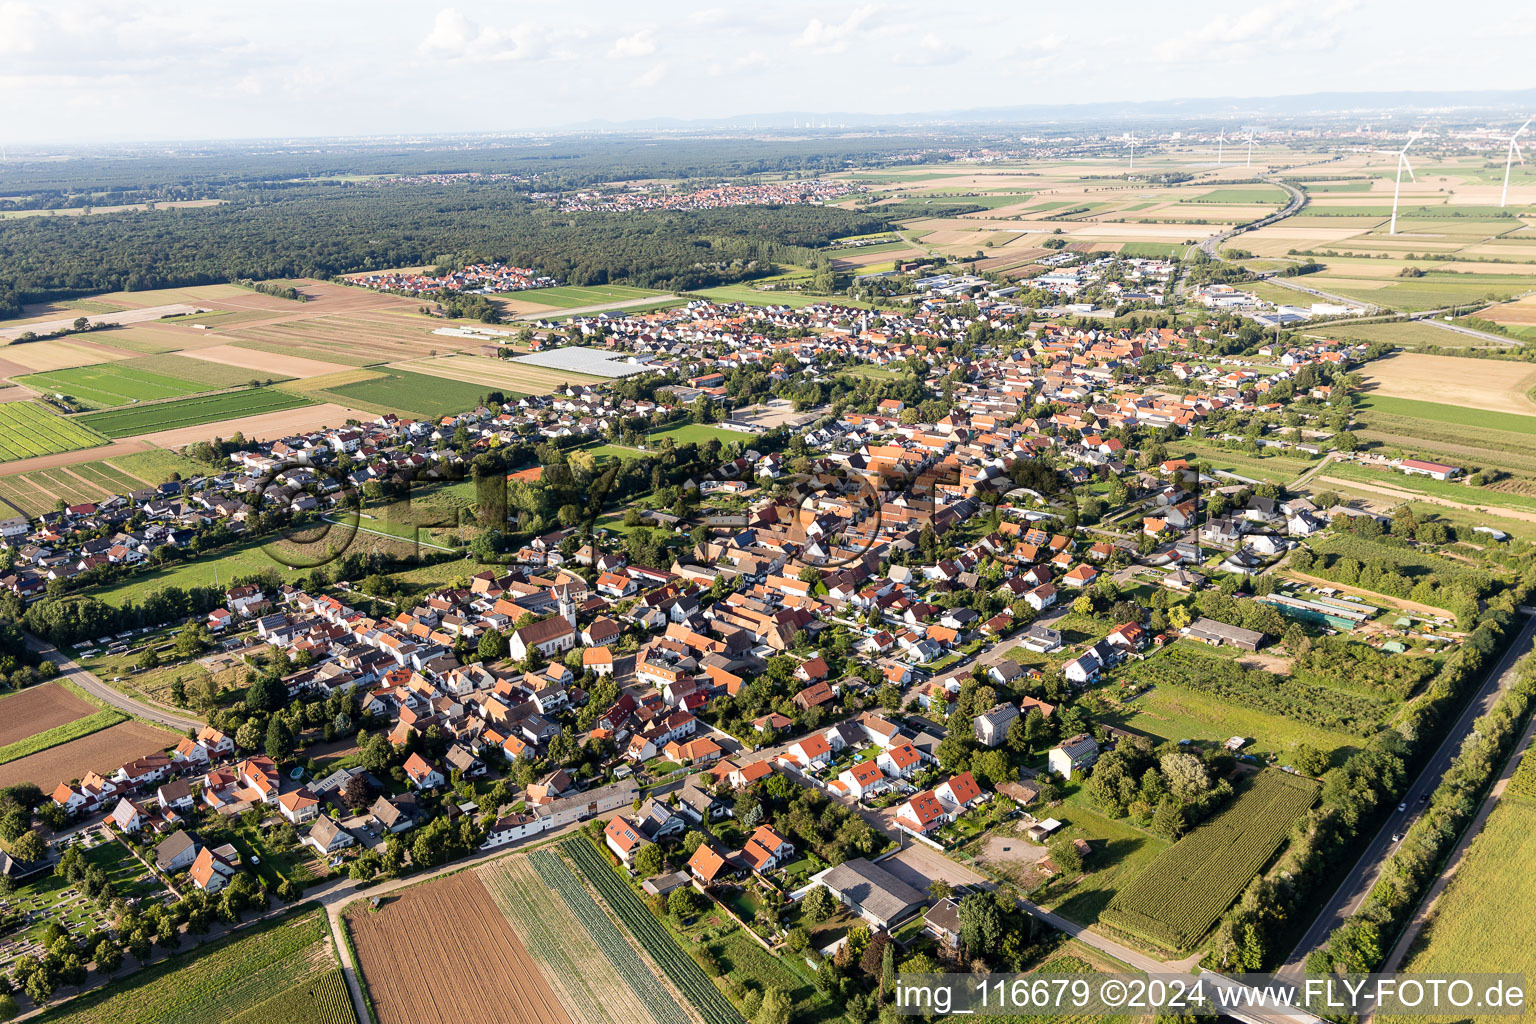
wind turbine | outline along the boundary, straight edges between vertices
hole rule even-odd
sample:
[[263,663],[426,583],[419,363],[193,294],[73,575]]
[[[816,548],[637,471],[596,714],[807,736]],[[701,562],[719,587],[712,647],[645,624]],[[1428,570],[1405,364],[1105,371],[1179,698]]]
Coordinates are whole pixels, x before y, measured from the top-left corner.
[[1518,155],[1521,163],[1525,165],[1524,157],[1517,141],[1518,136],[1528,128],[1536,116],[1532,116],[1509,137],[1509,147],[1506,162],[1506,169],[1501,200],[1501,208],[1507,205],[1507,195],[1512,162],[1515,156]]
[[1247,150],[1247,161],[1246,166],[1251,168],[1251,161],[1254,138],[1251,128],[1246,134]]
[[1129,134],[1130,164],[1129,169],[1134,171],[1134,153],[1137,142],[1134,135],[1133,129]]
[[[1398,206],[1401,178],[1404,168],[1408,171],[1411,182],[1417,184],[1412,168],[1406,156],[1406,152],[1411,146],[1424,132],[1424,126],[1420,127],[1409,139],[1401,149],[1394,154],[1398,157],[1392,212],[1389,228],[1389,235],[1395,235],[1395,228]],[[1377,150],[1373,152],[1391,154],[1395,152],[1389,150]]]
[[1223,162],[1222,156],[1224,143],[1224,127],[1219,134],[1218,143],[1218,167],[1222,166]]

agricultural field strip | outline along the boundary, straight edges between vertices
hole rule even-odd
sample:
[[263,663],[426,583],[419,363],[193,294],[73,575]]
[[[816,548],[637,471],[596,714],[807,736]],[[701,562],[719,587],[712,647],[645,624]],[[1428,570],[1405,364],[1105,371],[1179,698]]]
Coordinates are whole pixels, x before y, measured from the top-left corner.
[[1191,949],[1285,842],[1291,826],[1316,801],[1320,786],[1313,780],[1266,769],[1235,802],[1168,849],[1113,897],[1100,918],[1107,924],[1166,947],[1179,950]]
[[634,995],[650,1007],[657,1024],[685,1024],[693,1019],[682,1010],[651,969],[557,854],[549,850],[539,850],[530,855],[529,864],[545,887],[559,894],[569,912],[581,925],[603,955],[610,962]]
[[129,437],[141,434],[299,408],[312,403],[305,398],[273,388],[261,388],[179,399],[143,406],[124,408],[84,415],[81,421],[111,437]]
[[561,851],[566,853],[658,965],[702,1015],[706,1024],[743,1024],[741,1017],[688,954],[684,952],[628,886],[615,875],[599,852],[584,837],[576,836],[561,843]]
[[641,1024],[656,1019],[646,1008],[639,995],[618,973],[617,960],[605,949],[591,945],[577,931],[569,926],[571,910],[566,902],[558,900],[523,857],[515,857],[477,871],[504,916],[510,922],[573,1018],[594,1024]]
[[[173,1021],[177,1024],[230,1024],[232,1009],[241,1014],[278,995],[306,985],[337,964],[328,951],[322,913],[315,911],[306,917],[231,939],[211,950],[193,950],[112,986],[58,1007],[38,1018],[51,1024],[156,1024]],[[348,999],[345,1016],[332,1013],[329,1019],[305,1015],[304,1024],[355,1024]],[[265,1018],[265,1024],[290,1024],[279,1019]]]
[[107,443],[107,438],[76,419],[65,419],[32,402],[13,402],[0,405],[0,461],[7,461],[92,447]]

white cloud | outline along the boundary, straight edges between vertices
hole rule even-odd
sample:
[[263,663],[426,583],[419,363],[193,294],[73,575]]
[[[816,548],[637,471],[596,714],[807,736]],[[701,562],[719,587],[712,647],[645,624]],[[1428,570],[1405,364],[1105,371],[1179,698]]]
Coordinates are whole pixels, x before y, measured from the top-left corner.
[[1313,53],[1334,48],[1344,31],[1343,18],[1357,7],[1356,0],[1336,0],[1327,11],[1303,17],[1292,7],[1282,4],[1253,7],[1237,15],[1217,14],[1207,19],[1198,29],[1164,43],[1160,48],[1162,59],[1170,61],[1232,62],[1283,52],[1303,51]]
[[506,28],[479,25],[454,7],[441,9],[434,20],[432,30],[419,42],[418,51],[428,58],[452,62],[482,61],[573,60],[578,54],[566,44],[569,40],[585,38],[586,32],[580,28],[539,26],[519,24]]
[[952,64],[967,56],[968,50],[949,42],[930,32],[923,36],[916,48],[905,53],[899,58],[900,62],[909,66],[924,67],[934,67]]
[[847,49],[849,38],[878,10],[874,4],[864,4],[852,11],[842,22],[829,24],[818,18],[812,18],[794,44],[807,49],[814,53],[823,54],[840,53]]
[[611,58],[632,58],[646,56],[655,52],[656,44],[653,32],[649,29],[644,29],[627,36],[622,36],[615,41],[609,53]]
[[630,88],[645,89],[654,87],[660,83],[667,73],[668,65],[666,61],[661,61],[644,73],[630,81]]
[[756,50],[739,56],[728,62],[713,62],[708,69],[708,74],[712,77],[742,74],[759,70],[768,66],[769,61],[766,55]]

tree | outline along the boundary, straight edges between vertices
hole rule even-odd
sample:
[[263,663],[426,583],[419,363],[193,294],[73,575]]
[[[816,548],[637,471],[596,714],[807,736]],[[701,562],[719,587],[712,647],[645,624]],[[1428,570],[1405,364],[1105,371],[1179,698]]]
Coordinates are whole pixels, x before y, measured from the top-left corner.
[[244,751],[253,751],[261,744],[263,736],[260,726],[255,719],[250,719],[241,725],[235,734],[235,742],[238,748]]
[[680,921],[688,920],[698,911],[698,901],[692,889],[687,886],[680,886],[672,891],[668,897],[668,912]]
[[1074,841],[1070,838],[1063,836],[1052,841],[1048,847],[1051,860],[1058,870],[1065,875],[1072,876],[1077,874],[1082,870],[1083,858]]
[[793,1004],[789,995],[784,989],[777,987],[770,987],[764,991],[761,1005],[753,1019],[753,1024],[789,1024]]
[[19,1009],[14,997],[8,993],[0,994],[0,1021],[11,1021],[18,1015]]
[[122,963],[123,955],[122,950],[113,942],[109,939],[102,939],[94,949],[93,958],[97,968],[107,974],[115,973]]
[[274,715],[269,722],[265,738],[264,751],[271,760],[279,763],[287,760],[294,754],[294,734],[280,715]]
[[1304,774],[1315,777],[1320,776],[1328,770],[1330,759],[1328,755],[1317,748],[1308,744],[1299,744],[1295,749],[1292,756],[1292,766]]
[[350,778],[343,788],[342,797],[347,806],[355,811],[370,805],[372,796],[371,787],[366,774],[358,774]]
[[390,766],[392,752],[386,739],[381,734],[375,734],[370,736],[362,743],[360,751],[360,763],[371,772],[378,773],[387,772]]
[[1170,796],[1161,801],[1152,819],[1151,830],[1172,840],[1176,840],[1181,837],[1187,828],[1187,820],[1183,810],[1176,799]]
[[807,922],[814,924],[818,924],[830,918],[837,911],[837,901],[830,891],[823,886],[817,885],[802,899],[802,914]]
[[482,661],[492,662],[503,659],[507,656],[507,640],[498,628],[491,627],[482,634],[478,643],[477,652]]
[[661,848],[653,843],[642,848],[635,856],[635,866],[637,873],[643,877],[652,877],[661,873],[664,859]]
[[962,898],[957,907],[962,942],[972,954],[994,948],[1002,932],[1003,924],[995,899],[990,894],[974,893]]
[[36,830],[28,830],[20,835],[11,845],[10,853],[16,860],[24,862],[33,862],[43,860],[47,855],[47,843]]
[[1159,766],[1173,795],[1185,804],[1191,803],[1210,788],[1211,782],[1209,770],[1199,758],[1189,753],[1174,752],[1162,756]]

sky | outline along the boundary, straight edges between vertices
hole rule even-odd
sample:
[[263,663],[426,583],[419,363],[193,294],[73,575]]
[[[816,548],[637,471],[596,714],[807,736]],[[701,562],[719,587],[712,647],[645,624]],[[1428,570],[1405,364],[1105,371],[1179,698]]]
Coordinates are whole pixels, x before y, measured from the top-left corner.
[[990,0],[728,3],[586,0],[457,3],[333,0],[85,2],[81,0],[0,0],[0,140],[11,144],[546,130],[598,120],[699,119],[799,110],[892,114],[1016,105],[1361,91],[1531,88],[1529,54],[1536,50],[1536,6],[1517,0],[1461,0],[1453,18],[1441,0],[1296,0],[1277,2],[1099,0],[1089,3]]

